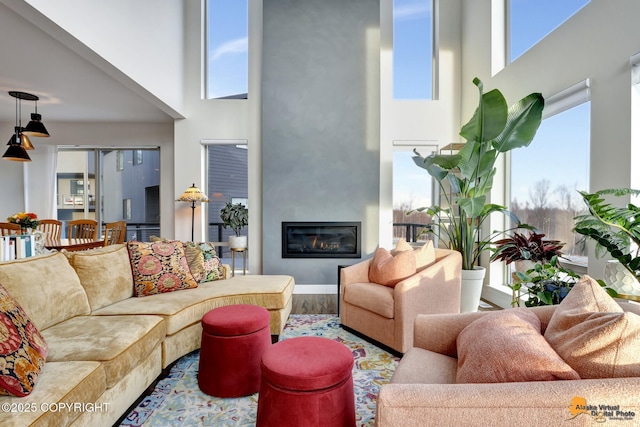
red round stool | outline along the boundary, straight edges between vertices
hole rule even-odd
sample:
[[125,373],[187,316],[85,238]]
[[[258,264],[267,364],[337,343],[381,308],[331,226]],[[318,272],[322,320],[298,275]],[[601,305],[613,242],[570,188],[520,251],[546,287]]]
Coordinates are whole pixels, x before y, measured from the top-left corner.
[[237,397],[249,395],[258,391],[260,383],[260,361],[265,350],[271,345],[270,326],[270,316],[268,310],[259,306],[241,304],[217,308],[206,313],[203,317],[201,323],[203,328],[199,363],[198,382],[200,389],[206,394],[218,397]]
[[278,342],[266,350],[262,358],[261,368],[262,376],[258,400],[257,427],[278,426],[276,427],[338,427],[355,426],[354,392],[352,374],[354,361],[352,353],[346,346],[328,338],[314,337],[297,337]]

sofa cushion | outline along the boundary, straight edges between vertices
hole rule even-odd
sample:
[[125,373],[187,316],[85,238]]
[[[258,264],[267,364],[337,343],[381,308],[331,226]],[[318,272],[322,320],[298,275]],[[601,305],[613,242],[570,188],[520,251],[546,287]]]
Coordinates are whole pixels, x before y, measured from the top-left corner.
[[91,309],[85,292],[76,273],[67,260],[64,254],[57,252],[49,254],[0,263],[0,281],[10,294],[17,301],[40,331],[65,320],[76,316],[89,314]]
[[133,274],[135,295],[139,297],[197,287],[197,283],[190,272],[186,259],[183,244],[178,241],[169,241],[147,242],[129,241],[127,245],[129,251],[131,266]]
[[190,270],[196,281],[200,283],[217,280],[224,279],[224,275],[222,270],[222,266],[214,246],[209,243],[203,242],[199,243],[189,242],[184,242],[185,253]]
[[0,411],[0,426],[68,426],[83,413],[77,410],[64,410],[65,407],[70,407],[79,402],[97,403],[106,389],[104,369],[99,362],[49,362],[44,365],[36,387],[31,394],[18,400],[14,397],[0,396],[0,406],[8,404],[22,409],[22,411]]
[[133,296],[133,278],[126,244],[117,245],[111,245],[100,248],[83,251],[66,252],[69,262],[75,270],[86,292],[92,311]]
[[640,377],[640,359],[638,355],[640,347],[640,316],[634,313],[624,312],[621,308],[596,281],[588,276],[584,276],[575,285],[555,311],[545,332],[545,337],[562,358],[579,373],[582,378]]
[[0,285],[0,394],[23,397],[31,393],[46,359],[48,350],[47,344],[37,329],[14,298],[9,295],[5,288]]
[[395,249],[390,253],[394,256],[404,251],[413,251],[416,258],[416,270],[420,271],[436,262],[436,255],[435,248],[431,240],[426,243],[419,248],[415,248],[403,239],[399,239]]
[[472,322],[460,332],[457,338],[458,366],[456,377],[456,383],[487,383],[540,381],[581,379],[579,375],[566,363],[559,356],[540,333],[541,327],[539,318],[526,308],[515,308],[488,314]]
[[416,273],[416,258],[411,251],[405,251],[399,252],[396,256],[392,256],[389,251],[383,248],[378,248],[375,253],[370,265],[369,274],[369,278],[370,282],[392,287],[401,281]]
[[152,314],[164,316],[167,327],[167,335],[171,335],[189,326],[199,323],[205,313],[217,307],[234,304],[252,304],[261,306],[271,311],[284,309],[289,304],[295,283],[294,277],[283,275],[249,275],[235,277],[221,281],[201,283],[197,288],[172,293],[152,295],[141,299],[135,298],[127,299],[103,308],[91,314],[108,316],[117,315],[133,315]]
[[350,304],[377,314],[383,317],[390,319],[394,319],[394,307],[393,288],[373,283],[352,283],[344,289],[344,301]]
[[456,380],[457,365],[458,361],[456,358],[417,347],[411,347],[403,356],[401,362],[394,371],[390,383],[416,384],[454,384]]
[[166,334],[166,326],[161,316],[94,316],[79,316],[56,325],[43,332],[43,336],[48,343],[50,349],[47,361],[101,361],[105,371],[107,388],[111,387],[119,381],[133,368],[143,361],[162,341]]

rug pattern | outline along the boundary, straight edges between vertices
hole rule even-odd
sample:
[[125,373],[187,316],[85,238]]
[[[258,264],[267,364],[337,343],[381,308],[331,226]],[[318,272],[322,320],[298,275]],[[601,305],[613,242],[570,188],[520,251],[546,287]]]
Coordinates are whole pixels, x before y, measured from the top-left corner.
[[[126,417],[120,426],[137,427],[188,425],[193,426],[255,426],[257,409],[258,393],[246,397],[222,399],[206,395],[199,390],[197,380],[199,350],[182,357],[171,369],[169,375],[158,383],[154,391],[148,396]],[[291,315],[280,338],[282,340],[300,336],[320,336],[341,342],[352,350],[355,362],[353,372],[357,426],[374,426],[376,403],[379,386],[388,382],[398,363],[398,358],[340,328],[339,318],[331,315]]]

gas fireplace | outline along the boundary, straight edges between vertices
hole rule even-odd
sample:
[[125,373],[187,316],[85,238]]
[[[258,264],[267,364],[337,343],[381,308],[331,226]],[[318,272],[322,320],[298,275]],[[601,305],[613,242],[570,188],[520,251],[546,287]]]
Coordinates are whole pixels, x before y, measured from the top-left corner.
[[282,222],[282,258],[360,258],[361,222]]

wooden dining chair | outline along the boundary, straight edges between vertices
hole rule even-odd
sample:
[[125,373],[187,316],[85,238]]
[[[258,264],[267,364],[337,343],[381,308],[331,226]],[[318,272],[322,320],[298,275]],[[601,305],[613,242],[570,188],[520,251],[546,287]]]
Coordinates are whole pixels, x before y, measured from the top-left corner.
[[126,221],[117,221],[115,222],[105,223],[104,246],[124,243],[126,236]]
[[90,219],[80,219],[76,220],[72,220],[68,222],[68,230],[67,237],[70,239],[86,239],[97,240],[98,236],[99,228],[97,221]]
[[45,233],[48,240],[59,240],[61,236],[62,222],[58,220],[54,219],[43,219],[38,222],[37,230],[41,231]]
[[21,227],[19,224],[3,222],[0,222],[0,235],[4,236],[9,235],[20,235],[21,233]]

